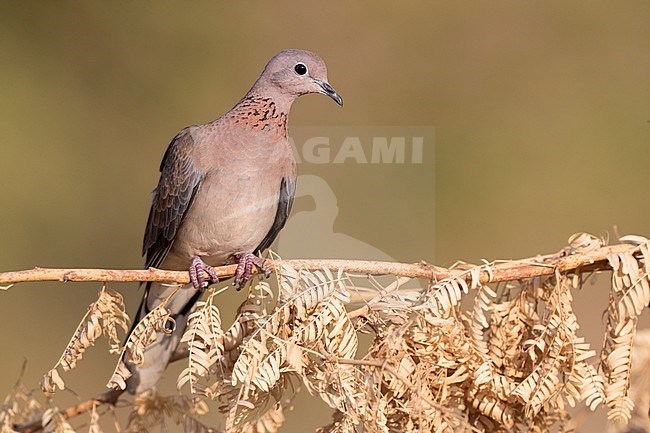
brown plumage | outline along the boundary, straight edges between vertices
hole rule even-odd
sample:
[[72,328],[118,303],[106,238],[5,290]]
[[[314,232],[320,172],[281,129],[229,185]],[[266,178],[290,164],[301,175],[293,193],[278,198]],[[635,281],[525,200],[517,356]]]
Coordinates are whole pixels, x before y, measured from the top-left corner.
[[[204,287],[203,271],[212,274],[212,267],[228,263],[239,263],[235,282],[242,288],[250,277],[250,267],[262,265],[257,255],[270,246],[287,220],[295,194],[296,165],[287,136],[288,115],[293,101],[299,96],[310,93],[325,93],[342,106],[342,99],[327,82],[326,66],[320,57],[308,51],[286,50],[273,57],[249,92],[225,115],[207,124],[190,126],[179,132],[168,147],[160,166],[161,176],[154,193],[143,244],[146,266],[174,270],[190,270],[192,284],[184,287],[173,297],[168,305],[176,322],[176,329],[169,337],[160,332],[157,341],[146,350],[144,364],[128,366],[133,374],[127,384],[130,392],[141,392],[155,385],[162,374],[185,329],[187,317]],[[164,299],[175,288],[159,284],[149,284],[146,289],[135,323]]]

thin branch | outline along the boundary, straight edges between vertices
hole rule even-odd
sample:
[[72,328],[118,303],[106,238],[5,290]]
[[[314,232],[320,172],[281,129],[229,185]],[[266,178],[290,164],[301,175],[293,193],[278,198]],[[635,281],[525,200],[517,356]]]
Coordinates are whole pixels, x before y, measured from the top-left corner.
[[[508,281],[547,275],[552,275],[555,271],[568,272],[581,268],[588,267],[592,270],[610,270],[607,260],[608,254],[635,250],[635,246],[627,243],[598,248],[592,251],[576,253],[564,256],[560,254],[497,263],[492,266],[490,274],[485,270],[480,271],[480,283]],[[0,273],[0,284],[13,284],[23,282],[52,281],[97,282],[175,282],[181,284],[189,284],[189,276],[187,271],[173,271],[151,268],[144,270],[76,269],[36,268],[32,269]],[[333,270],[343,269],[346,273],[368,275],[392,275],[436,281],[466,273],[462,270],[443,268],[424,263],[413,264],[390,262],[354,260],[319,259],[299,259],[281,261],[294,268],[313,271],[326,268]],[[220,279],[231,278],[235,273],[236,265],[228,265],[214,268]],[[267,261],[270,269],[274,271],[273,262]]]
[[[66,419],[68,419],[81,414],[89,412],[95,404],[106,404],[115,405],[118,399],[123,392],[122,390],[114,390],[112,389],[91,399],[85,401],[61,411],[62,416]],[[14,430],[21,433],[34,433],[43,429],[42,420],[38,419],[27,424],[13,426]]]

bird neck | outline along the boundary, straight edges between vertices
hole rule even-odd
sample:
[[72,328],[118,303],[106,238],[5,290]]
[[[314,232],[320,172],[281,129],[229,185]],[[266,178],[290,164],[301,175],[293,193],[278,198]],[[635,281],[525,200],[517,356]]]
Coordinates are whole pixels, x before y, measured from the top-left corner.
[[236,105],[232,108],[228,114],[234,119],[236,123],[243,123],[245,126],[256,130],[274,132],[280,135],[287,136],[287,126],[288,114],[290,106],[284,107],[271,97],[264,97],[256,94],[251,91]]

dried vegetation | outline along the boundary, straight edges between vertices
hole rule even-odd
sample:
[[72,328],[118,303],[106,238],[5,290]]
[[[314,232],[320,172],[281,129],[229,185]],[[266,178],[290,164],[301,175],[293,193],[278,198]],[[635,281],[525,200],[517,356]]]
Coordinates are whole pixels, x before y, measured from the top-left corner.
[[[571,431],[568,407],[583,404],[592,411],[604,404],[611,419],[626,421],[634,414],[634,400],[630,395],[632,347],[640,314],[650,301],[650,243],[645,237],[629,236],[620,240],[634,246],[622,252],[607,254],[608,266],[558,270],[549,275],[526,278],[517,275],[497,284],[480,276],[493,273],[494,263],[455,266],[453,276],[436,282],[397,277],[383,285],[372,277],[346,274],[343,269],[298,270],[274,257],[277,283],[276,289],[263,280],[251,288],[232,325],[222,328],[216,288],[210,288],[191,316],[182,342],[188,355],[177,383],[181,395],[166,397],[146,393],[135,398],[126,431],[148,431],[165,420],[193,432],[274,432],[279,430],[296,391],[302,388],[319,397],[333,410],[332,421],[318,432],[484,432]],[[97,301],[91,305],[58,363],[45,377],[42,388],[50,394],[65,386],[57,368],[69,371],[102,333],[111,341],[111,351],[121,355],[109,386],[120,390],[129,374],[124,362],[141,362],[144,349],[156,331],[170,326],[164,304],[144,318],[121,349],[116,329],[126,329],[128,318],[120,295],[104,287]],[[612,274],[608,305],[603,305],[606,328],[602,350],[583,338],[573,307],[572,293],[593,273],[606,268]],[[3,433],[14,432],[14,425],[40,417],[46,431],[66,432],[74,431],[63,415],[51,407],[44,410],[21,384],[6,398],[0,419]],[[603,247],[604,241],[588,234],[573,235],[568,246],[553,258],[585,254]],[[90,422],[91,433],[100,431],[97,410],[93,404]],[[359,334],[370,334],[370,348],[359,352]],[[549,256],[526,262],[546,267]],[[207,414],[211,407],[224,415]]]

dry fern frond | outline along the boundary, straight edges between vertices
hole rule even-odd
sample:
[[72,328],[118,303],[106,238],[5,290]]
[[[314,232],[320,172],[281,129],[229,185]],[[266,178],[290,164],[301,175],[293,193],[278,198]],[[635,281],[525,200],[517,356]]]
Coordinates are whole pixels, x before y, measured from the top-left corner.
[[607,399],[607,405],[611,408],[608,414],[608,418],[620,421],[629,421],[634,407],[634,402],[629,398],[628,393],[630,382],[631,359],[632,345],[637,327],[638,317],[646,306],[650,303],[650,277],[649,271],[650,249],[648,239],[638,236],[626,236],[620,240],[634,244],[643,257],[643,262],[638,261],[631,252],[607,255],[609,263],[613,270],[612,275],[612,288],[610,292],[610,300],[607,312],[607,328],[601,362],[606,381],[605,392]]
[[239,306],[234,324],[224,333],[224,350],[227,352],[238,352],[240,346],[246,338],[248,338],[252,332],[257,331],[259,327],[257,322],[262,321],[267,317],[266,303],[273,297],[269,293],[268,284],[262,282],[253,287],[245,301]]
[[605,380],[596,370],[594,366],[585,362],[579,362],[574,367],[574,371],[570,374],[566,384],[567,398],[571,406],[575,406],[577,401],[585,401],[586,406],[592,411],[602,404],[606,403],[605,386]]
[[432,314],[436,317],[448,317],[452,309],[458,305],[463,295],[468,293],[469,287],[463,274],[458,276],[443,280],[433,285],[429,289],[429,295],[428,306]]
[[321,271],[316,271],[312,272],[304,270],[296,270],[286,264],[282,264],[280,271],[275,274],[278,276],[280,291],[278,302],[286,306],[290,306],[298,319],[304,319],[323,301],[333,294],[338,287],[345,294],[346,293],[345,282],[342,271],[339,271],[336,277],[326,268]]
[[633,361],[630,373],[630,384],[629,397],[634,403],[634,408],[631,419],[627,425],[620,423],[613,423],[607,428],[608,433],[646,432],[650,431],[650,418],[648,414],[650,410],[650,377],[648,373],[650,370],[650,329],[644,329],[637,332],[634,341],[632,356]]
[[626,253],[613,254],[608,257],[610,264],[614,268],[613,279],[613,288],[619,294],[618,301],[618,315],[623,318],[639,316],[650,301],[650,285],[647,274],[642,274],[643,270],[639,265],[637,261],[631,253],[625,252]]
[[521,310],[521,296],[516,298],[492,304],[490,319],[490,325],[488,335],[488,352],[490,359],[497,367],[502,368],[505,373],[515,377],[522,372],[521,368],[523,363],[520,357],[520,348],[525,336],[522,331],[525,329],[525,324]]
[[351,321],[343,304],[337,301],[328,304],[330,313],[328,318],[333,320],[323,320],[322,325],[325,326],[323,334],[324,347],[327,354],[342,358],[353,358],[356,354],[358,346],[358,339],[355,328]]
[[125,311],[125,306],[121,295],[104,285],[100,290],[97,301],[89,305],[88,309],[60,358],[55,365],[45,376],[42,382],[43,392],[53,393],[57,388],[64,389],[65,385],[57,370],[60,365],[65,372],[75,368],[77,361],[81,360],[86,349],[94,344],[97,339],[103,334],[108,338],[110,346],[109,353],[119,353],[120,341],[117,331],[119,327],[126,333],[128,326],[129,318]]
[[[213,389],[213,398],[225,401],[222,411],[227,412],[226,423],[226,431],[237,431],[261,416],[270,406],[270,396],[278,402],[288,381],[284,378],[286,350],[286,342],[276,337],[287,337],[281,330],[287,328],[282,324],[291,318],[285,316],[286,310],[276,309],[268,315],[267,309],[273,298],[269,284],[262,282],[253,287],[248,298],[240,308],[235,323],[226,334],[226,342],[225,346],[227,362],[220,383],[215,383]],[[241,341],[238,346],[230,346],[228,342],[232,343],[237,340]]]
[[631,318],[613,328],[608,330],[606,345],[603,355],[607,354],[605,360],[603,367],[607,382],[605,386],[605,393],[607,400],[607,405],[611,408],[608,414],[608,418],[626,422],[630,419],[634,405],[633,401],[629,398],[628,393],[630,382],[631,359],[632,345],[637,323],[637,318]]
[[531,349],[528,353],[534,363],[533,369],[523,381],[518,384],[513,393],[525,406],[527,416],[534,416],[541,410],[543,406],[555,396],[563,385],[560,375],[560,368],[565,362],[566,357],[564,350],[568,343],[573,339],[574,331],[569,325],[567,317],[570,313],[566,310],[567,304],[562,300],[568,293],[568,287],[564,279],[557,284],[551,295],[550,300],[553,307],[544,327],[540,327],[540,336],[535,339],[531,345]]
[[[478,289],[474,302],[474,305],[470,319],[471,341],[477,351],[485,356],[486,360],[489,353],[488,345],[485,340],[484,331],[490,326],[486,315],[491,309],[491,305],[497,295],[488,285],[481,285]],[[478,281],[478,276],[473,276],[471,282]]]
[[108,388],[118,389],[122,390],[126,389],[126,380],[132,375],[125,363],[130,362],[136,364],[142,364],[144,357],[144,352],[149,345],[156,341],[156,333],[160,331],[168,334],[171,332],[170,327],[175,325],[169,311],[165,308],[170,299],[175,295],[179,288],[176,288],[166,299],[144,316],[132,331],[123,348],[119,359],[113,374],[107,385]]
[[280,367],[284,362],[286,358],[286,354],[283,346],[279,346],[269,351],[266,337],[262,337],[260,340],[254,339],[250,339],[233,368],[233,376],[232,385],[236,387],[239,383],[248,389],[253,386],[264,392],[269,392],[280,378]]
[[214,302],[215,291],[212,287],[206,300],[197,302],[196,311],[190,314],[186,331],[181,339],[181,343],[187,343],[189,348],[188,367],[183,370],[177,379],[177,386],[179,390],[188,382],[190,386],[191,395],[204,394],[206,390],[206,386],[198,384],[201,379],[206,379],[212,368],[223,368],[222,364],[224,355],[223,336],[220,313]]

